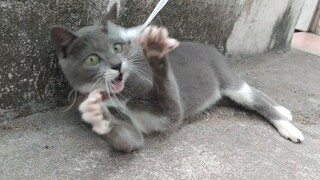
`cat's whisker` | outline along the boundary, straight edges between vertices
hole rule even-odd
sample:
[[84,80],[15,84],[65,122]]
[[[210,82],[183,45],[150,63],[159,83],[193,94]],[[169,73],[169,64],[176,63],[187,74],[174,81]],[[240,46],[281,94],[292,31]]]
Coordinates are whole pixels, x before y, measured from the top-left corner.
[[108,82],[105,82],[105,85],[106,91],[110,99],[111,99],[111,97],[109,91],[109,87]]
[[137,52],[133,54],[128,56],[129,57],[135,57],[146,56],[144,54],[137,51]]
[[127,57],[131,57],[135,55],[141,55],[142,54],[143,56],[143,53],[139,53],[143,51],[139,49],[132,49],[132,52],[129,53]]
[[147,66],[144,62],[134,61],[133,61],[129,63],[131,64],[129,65],[134,65],[138,66],[138,65],[144,68],[148,67]]
[[152,82],[152,85],[153,83],[156,88],[158,93],[159,91],[159,89],[157,85],[151,77],[149,77],[141,72],[140,73],[138,69],[132,69],[133,76],[134,75],[135,75],[139,78],[143,79],[143,77]]
[[150,80],[151,81],[152,81],[154,80],[142,71],[137,68],[133,67],[132,67],[131,71],[133,71],[131,72],[146,78]]
[[104,73],[101,73],[97,75],[92,78],[93,81],[94,79],[104,75]]
[[[128,111],[126,107],[124,106],[126,105],[123,105],[112,89],[113,88],[109,88],[111,89],[111,93],[112,93],[114,98],[116,98],[118,102],[122,109],[126,111],[127,112]],[[115,105],[115,108],[120,115],[124,118],[127,118],[123,116],[121,111],[119,111],[119,110]]]
[[134,57],[127,60],[134,62],[143,60],[145,57],[146,56],[142,55],[140,56]]
[[99,84],[99,80],[100,82],[103,78],[103,76],[99,78],[93,85],[90,90],[90,92],[92,92],[94,88],[97,84],[98,82]]
[[146,57],[143,56],[138,56],[140,57],[128,58],[128,61],[133,62],[138,62],[142,60],[144,60],[142,59]]
[[[106,82],[107,86],[107,90],[108,88],[107,92],[110,99],[117,112],[124,118],[126,117],[123,117],[122,113],[120,112],[116,106],[116,105],[113,100],[111,96],[110,91],[113,95],[113,96],[117,98],[114,93],[114,91],[113,91],[111,86],[109,82]],[[119,100],[120,99],[117,99],[120,105],[123,107],[123,106]]]
[[106,82],[106,89],[109,97],[114,107],[115,106],[116,106],[111,96],[110,90],[111,92],[112,90],[112,88],[110,84],[108,83],[110,82]]
[[144,57],[146,56],[142,53],[140,53],[142,54],[138,53],[136,54],[135,54],[127,56],[127,59],[131,59],[130,60]]
[[71,104],[64,110],[63,111],[65,112],[71,109],[75,104],[78,98],[78,92],[74,90],[72,91],[71,92],[68,97],[68,101],[69,101],[69,97],[72,92],[74,92],[75,96],[73,101],[72,104]]
[[[146,72],[145,72],[140,69],[144,67],[140,66],[137,65],[131,64],[131,68],[133,72],[139,73],[141,75],[145,77],[151,81],[156,85],[156,84],[153,79],[153,78],[149,76]],[[152,72],[153,75],[156,76],[157,76],[157,75]]]
[[121,113],[116,107],[116,105],[113,100],[111,95],[110,91],[112,91],[112,88],[109,82],[106,82],[106,90],[111,102],[115,108],[118,112],[120,115]]
[[76,78],[72,79],[68,84],[68,87],[73,86],[70,84],[73,84],[71,83],[77,79]]
[[139,54],[134,54],[136,53],[129,55],[128,54],[127,59],[128,59],[132,58],[136,56],[142,56]]
[[71,95],[75,92],[74,88],[72,91],[71,90],[68,96],[68,101],[70,104],[70,99]]
[[113,105],[120,115],[121,115],[121,112],[117,109],[115,104],[111,96],[110,90],[111,92],[112,90],[112,88],[110,84],[108,83],[110,82],[106,82],[106,90],[111,102],[112,102]]
[[[115,94],[109,82],[108,84],[110,87],[110,91],[113,96],[113,97],[117,98],[115,95]],[[115,107],[115,104],[114,105]]]
[[[146,64],[143,62],[135,62],[131,63],[128,65],[133,66],[139,69],[147,68]],[[152,74],[158,77],[152,70],[151,72]]]
[[119,95],[125,99],[128,99],[123,95],[120,93],[122,92],[118,93],[118,95]]

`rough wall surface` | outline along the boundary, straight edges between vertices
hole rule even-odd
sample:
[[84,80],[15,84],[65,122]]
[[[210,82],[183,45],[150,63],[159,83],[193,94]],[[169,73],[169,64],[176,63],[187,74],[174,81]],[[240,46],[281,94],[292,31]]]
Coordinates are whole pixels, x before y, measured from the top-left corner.
[[[91,24],[99,19],[106,11],[109,0],[0,0],[0,54],[1,58],[0,65],[0,120],[6,120],[55,107],[65,105],[70,88],[64,79],[59,68],[50,43],[48,33],[51,26],[56,25],[61,25],[73,30],[83,26]],[[279,1],[274,0],[171,0],[155,20],[154,24],[167,26],[171,35],[182,41],[195,41],[215,45],[220,51],[236,56],[246,56],[264,52],[274,49],[282,49],[288,47],[292,34],[303,0],[292,1],[288,0]],[[158,1],[154,0],[121,0],[120,23],[125,26],[132,26],[144,22]]]
[[242,9],[241,14],[235,24],[231,35],[227,41],[227,52],[232,55],[241,56],[247,56],[251,54],[257,54],[266,52],[272,50],[277,50],[289,47],[297,20],[301,10],[304,0],[284,1],[272,0],[248,0],[246,1],[242,1],[241,5]]
[[0,118],[9,119],[65,104],[66,97],[70,89],[68,87],[59,68],[51,45],[49,41],[49,30],[52,25],[62,25],[72,29],[89,24],[106,12],[108,2],[101,0],[80,1],[76,0],[34,0],[30,1],[20,0],[2,0],[0,3],[0,54],[1,58],[0,65]]

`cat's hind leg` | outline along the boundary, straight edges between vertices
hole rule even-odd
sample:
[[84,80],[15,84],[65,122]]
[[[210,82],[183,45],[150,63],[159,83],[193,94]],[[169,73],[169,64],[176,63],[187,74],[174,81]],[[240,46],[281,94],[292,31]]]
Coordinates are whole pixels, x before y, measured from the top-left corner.
[[285,138],[290,140],[296,143],[302,142],[304,139],[303,135],[300,130],[295,127],[290,121],[292,120],[292,116],[290,111],[284,107],[278,104],[271,99],[266,95],[260,91],[250,86],[246,83],[241,83],[241,84],[223,90],[223,95],[228,97],[237,103],[242,105],[257,112],[262,115],[269,120],[269,122],[273,124],[281,135]]
[[99,90],[97,90],[89,94],[91,95],[79,106],[79,109],[82,114],[82,119],[87,123],[92,125],[92,130],[98,134],[106,138],[109,143],[116,149],[120,151],[126,152],[130,152],[138,149],[143,146],[144,140],[141,132],[136,129],[133,125],[125,121],[120,120],[116,119],[102,103],[102,96]]

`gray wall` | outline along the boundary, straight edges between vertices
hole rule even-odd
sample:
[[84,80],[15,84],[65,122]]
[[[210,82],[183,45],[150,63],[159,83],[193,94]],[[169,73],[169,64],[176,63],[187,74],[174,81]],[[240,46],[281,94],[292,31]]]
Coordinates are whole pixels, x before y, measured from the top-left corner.
[[[62,25],[73,30],[83,26],[88,25],[101,18],[106,11],[108,4],[108,0],[31,0],[27,1],[17,0],[0,0],[0,53],[1,57],[0,66],[0,120],[7,120],[56,107],[66,105],[66,98],[70,90],[59,68],[48,38],[49,28],[54,25]],[[171,0],[154,22],[155,24],[167,26],[172,36],[180,40],[196,41],[214,45],[221,51],[235,57],[240,56],[244,57],[269,51],[287,48],[291,39],[294,26],[303,3],[303,0],[245,0]],[[123,25],[132,26],[144,22],[151,11],[155,6],[157,1],[148,0],[144,1],[138,0],[122,0],[120,19]]]

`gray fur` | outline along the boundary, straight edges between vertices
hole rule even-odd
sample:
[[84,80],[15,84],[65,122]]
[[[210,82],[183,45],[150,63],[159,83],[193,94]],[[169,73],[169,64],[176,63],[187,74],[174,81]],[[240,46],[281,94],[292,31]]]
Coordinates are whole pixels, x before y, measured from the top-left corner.
[[[152,57],[148,58],[144,56],[143,51],[136,51],[137,47],[132,47],[129,42],[124,41],[121,34],[125,29],[107,20],[114,15],[108,14],[106,19],[101,23],[85,27],[74,33],[58,27],[54,27],[51,32],[51,38],[57,51],[59,62],[66,77],[74,89],[86,93],[98,88],[105,87],[104,80],[100,81],[92,88],[93,84],[97,81],[96,76],[123,62],[130,62],[130,71],[124,75],[125,86],[122,92],[111,97],[113,101],[117,99],[123,103],[117,111],[105,114],[105,118],[111,121],[111,132],[103,136],[107,138],[111,145],[118,150],[128,152],[143,147],[142,133],[147,133],[155,131],[165,131],[175,129],[180,126],[183,119],[200,112],[214,104],[219,100],[227,96],[236,102],[256,111],[270,120],[280,120],[287,119],[273,107],[277,104],[258,90],[251,88],[253,100],[244,95],[236,92],[246,83],[232,72],[228,65],[225,57],[215,48],[201,44],[189,42],[181,42],[180,46],[163,58]],[[99,66],[90,67],[83,64],[84,60],[91,54],[99,55],[101,59]],[[112,45],[116,43],[122,43],[124,50],[120,55],[112,52]],[[147,114],[149,119],[137,118],[140,114]],[[119,116],[118,112],[121,108],[125,116]],[[133,66],[139,69],[134,70]]]

